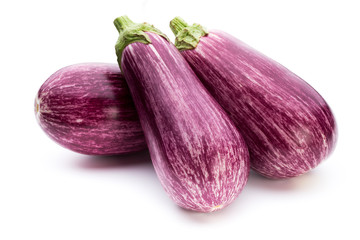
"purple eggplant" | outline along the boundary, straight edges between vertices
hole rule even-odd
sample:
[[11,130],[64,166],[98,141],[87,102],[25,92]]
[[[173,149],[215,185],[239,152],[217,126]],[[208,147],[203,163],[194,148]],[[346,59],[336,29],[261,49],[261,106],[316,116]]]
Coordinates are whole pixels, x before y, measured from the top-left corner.
[[35,101],[35,111],[36,117],[41,127],[49,137],[64,147],[79,153],[93,155],[110,155],[130,153],[146,149],[146,144],[136,110],[131,98],[130,92],[117,64],[97,63],[83,63],[69,66],[61,69],[50,76],[41,87],[38,92]]
[[120,34],[116,46],[118,62],[127,82],[139,116],[154,167],[162,185],[169,196],[181,207],[195,211],[208,212],[220,209],[228,205],[236,198],[243,188],[247,180],[249,172],[249,159],[247,147],[242,137],[228,117],[225,112],[209,94],[174,45],[168,41],[166,36],[149,24],[134,24],[126,15],[115,19],[114,23]]
[[314,168],[331,153],[335,146],[337,130],[334,116],[325,100],[312,87],[299,77],[275,61],[265,56],[229,34],[217,30],[209,31],[197,24],[190,26],[180,18],[176,17],[171,21],[170,26],[176,36],[175,44],[209,92],[220,104],[224,108],[243,136],[249,148],[251,168],[269,178],[283,178],[294,177],[305,173]]

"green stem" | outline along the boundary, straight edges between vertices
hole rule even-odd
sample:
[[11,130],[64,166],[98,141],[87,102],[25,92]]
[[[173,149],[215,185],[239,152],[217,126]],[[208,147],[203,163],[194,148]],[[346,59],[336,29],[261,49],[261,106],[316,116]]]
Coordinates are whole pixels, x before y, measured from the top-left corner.
[[185,28],[190,26],[183,20],[183,19],[179,17],[175,17],[170,23],[170,27],[172,31],[175,35],[175,36],[179,34],[178,33],[184,29]]
[[132,21],[126,16],[122,16],[114,19],[114,24],[119,33],[119,36],[115,47],[119,65],[121,68],[121,63],[122,53],[126,46],[132,43],[136,42],[140,42],[146,44],[150,44],[151,40],[147,33],[148,32],[156,33],[164,38],[169,41],[166,35],[159,30],[154,27],[154,26],[147,23],[141,23],[139,24]]
[[170,23],[170,27],[173,32],[175,35],[175,45],[179,51],[195,49],[197,45],[202,37],[207,35],[208,31],[202,26],[198,24],[194,24],[190,26],[181,18],[179,17],[175,17]]
[[131,20],[127,17],[129,16],[124,15],[124,16],[119,17],[114,20],[114,24],[119,33],[120,33],[125,30],[125,29],[134,25],[136,24]]

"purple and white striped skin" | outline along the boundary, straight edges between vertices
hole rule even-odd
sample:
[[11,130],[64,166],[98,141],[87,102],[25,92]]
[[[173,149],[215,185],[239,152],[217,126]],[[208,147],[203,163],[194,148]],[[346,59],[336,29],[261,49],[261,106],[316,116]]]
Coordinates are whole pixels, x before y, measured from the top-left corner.
[[125,80],[119,69],[118,64],[98,63],[84,63],[73,65],[60,69],[48,78],[39,90],[35,100],[35,111],[36,117],[41,127],[49,137],[59,144],[66,148],[79,153],[91,155],[110,155],[131,153],[146,149],[146,144],[136,110],[131,98],[129,90]]
[[180,207],[201,212],[209,212],[221,209],[231,203],[240,193],[247,181],[249,172],[249,161],[248,150],[242,137],[221,107],[208,93],[174,45],[156,33],[146,32],[152,42],[148,44],[136,42],[130,44],[125,47],[120,61],[120,65],[130,89],[141,123],[155,170],[166,192]]
[[329,107],[325,101],[310,85],[280,64],[257,51],[230,35],[223,32],[214,30],[202,37],[194,49],[180,51],[199,78],[211,94],[220,104],[224,108],[243,136],[248,146],[250,154],[251,168],[266,177],[276,179],[294,177],[305,173],[314,168],[331,153],[335,146],[337,131],[334,117]]

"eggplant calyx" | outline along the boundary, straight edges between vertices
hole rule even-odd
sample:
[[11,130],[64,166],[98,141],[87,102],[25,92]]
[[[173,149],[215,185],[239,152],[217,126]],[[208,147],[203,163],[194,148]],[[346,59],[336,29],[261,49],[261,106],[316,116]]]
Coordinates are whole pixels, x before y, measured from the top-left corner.
[[206,28],[205,28],[199,24],[188,25],[183,19],[179,17],[175,17],[170,23],[170,27],[172,31],[175,35],[175,45],[179,51],[194,49],[200,41],[201,37],[205,36],[209,33]]
[[159,30],[152,25],[146,22],[142,23],[135,23],[131,20],[125,15],[120,17],[119,17],[114,20],[114,24],[117,29],[119,33],[119,36],[115,46],[115,48],[118,59],[119,66],[121,65],[121,61],[122,53],[126,46],[132,43],[136,42],[140,42],[146,44],[150,44],[151,40],[146,32],[150,32],[155,33],[159,35],[169,41],[168,37]]

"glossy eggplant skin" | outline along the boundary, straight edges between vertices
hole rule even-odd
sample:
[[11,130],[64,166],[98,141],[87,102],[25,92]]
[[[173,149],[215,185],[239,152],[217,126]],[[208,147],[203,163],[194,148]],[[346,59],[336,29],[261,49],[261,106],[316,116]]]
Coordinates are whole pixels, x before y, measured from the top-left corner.
[[120,65],[129,86],[141,123],[155,170],[166,192],[180,207],[201,212],[210,212],[223,208],[232,202],[241,192],[247,181],[249,170],[249,157],[246,145],[242,137],[221,107],[208,93],[174,45],[159,35],[151,32],[146,32],[152,42],[148,44],[137,42],[129,44],[123,51]]
[[103,63],[82,63],[65,67],[52,74],[44,83],[40,88],[35,99],[35,114],[38,122],[46,134],[57,143],[70,150],[80,153],[90,155],[112,155],[132,153],[146,149],[146,144],[137,113],[125,80],[119,69],[117,64]]
[[269,178],[285,178],[294,177],[305,173],[314,168],[333,151],[337,137],[337,130],[334,116],[330,108],[321,95],[302,79],[280,64],[259,52],[232,36],[221,31],[214,30],[202,37],[195,48],[181,51],[182,54],[207,89],[226,111],[243,136],[249,148],[251,165],[252,169]]

